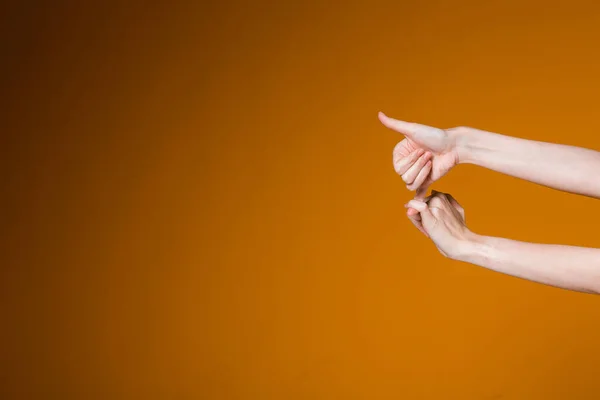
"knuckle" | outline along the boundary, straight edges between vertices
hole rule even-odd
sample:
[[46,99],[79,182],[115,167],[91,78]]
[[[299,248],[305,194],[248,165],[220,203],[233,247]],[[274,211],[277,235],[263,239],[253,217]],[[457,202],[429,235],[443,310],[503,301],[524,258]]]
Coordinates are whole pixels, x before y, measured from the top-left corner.
[[430,200],[429,204],[432,206],[434,206],[438,207],[442,205],[442,202],[440,198],[438,197],[434,197]]
[[449,196],[445,193],[440,193],[438,196],[440,200],[441,204],[443,204],[445,207],[450,205],[450,201]]

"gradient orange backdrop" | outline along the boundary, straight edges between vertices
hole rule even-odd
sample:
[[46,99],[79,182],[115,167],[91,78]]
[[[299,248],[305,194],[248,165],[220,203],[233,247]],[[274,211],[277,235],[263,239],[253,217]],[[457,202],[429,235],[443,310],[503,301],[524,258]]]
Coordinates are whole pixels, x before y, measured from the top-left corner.
[[[520,137],[600,148],[600,52],[600,6],[595,2],[570,1],[557,8],[547,1],[360,1],[356,2],[280,1],[98,2],[14,2],[2,6],[2,223],[0,396],[5,399],[594,399],[600,394],[600,304],[597,297],[542,286],[443,258],[405,218],[403,205],[411,196],[392,169],[391,150],[401,136],[380,126],[376,112],[440,127],[467,125]],[[599,246],[600,202],[550,190],[472,166],[460,166],[435,187],[453,194],[465,206],[469,225],[474,232],[536,242]]]

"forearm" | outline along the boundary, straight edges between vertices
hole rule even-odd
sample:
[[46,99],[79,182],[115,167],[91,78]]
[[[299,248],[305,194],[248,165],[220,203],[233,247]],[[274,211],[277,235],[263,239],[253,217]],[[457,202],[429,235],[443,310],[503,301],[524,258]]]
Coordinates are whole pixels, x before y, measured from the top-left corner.
[[590,293],[600,294],[600,249],[589,248],[561,245],[538,244],[523,242],[501,238],[482,236],[475,236],[474,240],[470,241],[463,255],[457,257],[458,260],[481,266],[498,272],[549,285],[571,290]]
[[457,134],[456,141],[460,163],[475,164],[499,172],[559,190],[593,197],[600,198],[600,152],[592,150],[573,146],[535,141],[512,137],[470,128],[461,128]]

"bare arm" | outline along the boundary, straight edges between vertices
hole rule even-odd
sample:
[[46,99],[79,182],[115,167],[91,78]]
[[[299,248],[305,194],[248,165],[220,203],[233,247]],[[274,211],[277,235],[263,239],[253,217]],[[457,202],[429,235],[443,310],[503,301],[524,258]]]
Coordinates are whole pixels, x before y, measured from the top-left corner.
[[431,239],[442,254],[449,258],[477,265],[502,273],[548,285],[581,292],[600,294],[600,249],[562,245],[536,244],[500,238],[478,235],[469,230],[465,224],[464,210],[450,194],[435,192],[423,201],[411,200],[406,206],[417,210],[418,214],[408,214],[409,218],[421,232]]
[[477,236],[465,246],[465,252],[457,256],[457,260],[466,262],[487,268],[502,273],[553,286],[576,291],[600,294],[600,249],[561,245],[539,244],[523,242],[501,238],[482,236]]
[[475,164],[489,169],[556,189],[568,192],[596,198],[600,198],[600,152],[568,145],[535,141],[512,137],[471,128],[455,128],[453,133],[456,137],[456,143],[459,163]]
[[[378,118],[387,127],[404,135],[405,139],[398,143],[394,151],[394,164],[410,190],[417,190],[417,198],[423,198],[428,186],[442,177],[457,164],[473,164],[559,190],[596,198],[600,198],[600,152],[568,145],[535,141],[512,137],[468,127],[441,129],[425,125],[397,120],[380,113]],[[413,178],[426,168],[415,163],[413,155],[419,149],[431,154],[431,163],[427,171],[427,179],[421,180]]]

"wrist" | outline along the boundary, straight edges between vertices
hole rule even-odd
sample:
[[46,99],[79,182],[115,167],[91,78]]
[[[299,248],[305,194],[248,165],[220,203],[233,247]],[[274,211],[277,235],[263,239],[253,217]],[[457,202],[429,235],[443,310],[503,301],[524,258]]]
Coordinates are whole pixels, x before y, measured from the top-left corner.
[[486,237],[469,231],[465,238],[461,241],[458,247],[458,251],[456,253],[452,258],[457,261],[472,263],[486,253]]
[[457,160],[457,164],[466,164],[472,162],[472,141],[473,133],[474,129],[467,127],[459,127],[448,130],[448,133],[450,137],[454,147],[454,151]]

